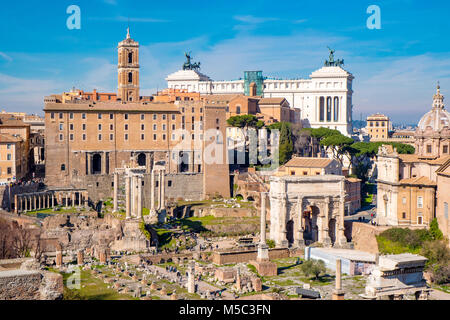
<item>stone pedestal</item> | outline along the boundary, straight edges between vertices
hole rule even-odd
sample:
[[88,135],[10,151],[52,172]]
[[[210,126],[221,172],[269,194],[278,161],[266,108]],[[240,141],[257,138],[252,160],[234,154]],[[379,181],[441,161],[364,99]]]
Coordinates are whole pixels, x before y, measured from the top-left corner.
[[255,291],[258,292],[262,291],[262,282],[260,278],[256,277],[254,278],[252,278],[252,285]]
[[343,290],[335,290],[337,289],[333,290],[332,295],[332,300],[344,300],[345,294]]
[[79,265],[83,265],[84,263],[84,252],[80,250],[80,251],[77,252],[77,264]]
[[57,251],[56,254],[56,267],[61,267],[62,265],[63,260],[62,251]]
[[266,244],[260,243],[258,246],[258,248],[257,261],[261,261],[259,262],[265,261],[269,261],[269,248]]
[[255,267],[259,275],[264,276],[276,276],[277,274],[277,264],[273,262],[267,261],[250,261],[249,263]]

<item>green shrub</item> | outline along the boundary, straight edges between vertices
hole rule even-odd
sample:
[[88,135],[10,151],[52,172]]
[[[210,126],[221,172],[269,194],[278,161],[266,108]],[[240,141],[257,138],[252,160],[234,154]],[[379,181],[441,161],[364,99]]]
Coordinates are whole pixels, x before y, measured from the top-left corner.
[[269,239],[265,241],[267,242],[266,243],[269,247],[270,248],[275,248],[275,241],[270,239]]
[[319,279],[320,275],[326,272],[326,269],[324,261],[320,260],[315,260],[311,259],[311,260],[306,261],[301,265],[301,269],[304,274],[308,277],[312,275],[314,275],[315,279]]
[[429,230],[434,241],[435,240],[442,240],[443,238],[443,234],[441,230],[439,229],[438,222],[436,218],[435,218],[431,221],[430,226],[430,230]]

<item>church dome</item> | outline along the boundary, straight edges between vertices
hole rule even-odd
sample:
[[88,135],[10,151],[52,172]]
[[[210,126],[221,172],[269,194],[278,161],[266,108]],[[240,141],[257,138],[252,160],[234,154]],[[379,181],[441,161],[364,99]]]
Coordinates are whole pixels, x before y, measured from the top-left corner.
[[440,93],[440,86],[438,85],[436,94],[433,97],[433,105],[432,110],[427,113],[423,116],[419,122],[418,127],[419,130],[426,130],[429,126],[434,131],[439,131],[446,127],[450,127],[450,113],[445,110],[443,102],[444,98]]

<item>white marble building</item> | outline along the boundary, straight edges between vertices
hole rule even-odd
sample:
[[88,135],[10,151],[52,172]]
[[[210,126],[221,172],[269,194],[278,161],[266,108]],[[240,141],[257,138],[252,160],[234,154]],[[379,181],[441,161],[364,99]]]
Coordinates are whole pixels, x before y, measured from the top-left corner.
[[[274,97],[284,97],[291,106],[301,110],[301,117],[305,126],[314,128],[325,127],[338,130],[347,136],[351,136],[352,128],[352,87],[353,75],[342,68],[340,62],[335,62],[331,53],[330,58],[331,63],[327,62],[325,66],[311,73],[310,79],[297,79],[279,80],[261,77],[262,89],[262,96],[267,98]],[[166,78],[168,88],[179,89],[185,89],[191,92],[199,92],[203,94],[244,94],[246,84],[244,79],[225,81],[213,81],[208,76],[201,73],[196,69],[177,70]]]

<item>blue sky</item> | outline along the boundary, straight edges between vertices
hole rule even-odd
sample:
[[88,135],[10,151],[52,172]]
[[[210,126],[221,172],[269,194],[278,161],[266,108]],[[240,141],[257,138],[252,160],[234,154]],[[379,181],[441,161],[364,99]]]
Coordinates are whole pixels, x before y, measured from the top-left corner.
[[[74,0],[42,1],[4,1],[0,15],[0,108],[9,111],[21,110],[32,113],[42,113],[44,95],[70,90],[73,86],[86,90],[116,91],[117,83],[117,43],[125,37],[129,16],[132,37],[140,42],[141,94],[150,94],[166,86],[164,78],[170,73],[179,69],[184,61],[184,51],[191,51],[195,61],[201,61],[202,72],[217,80],[240,78],[245,70],[263,70],[265,75],[283,78],[307,78],[312,71],[321,67],[328,54],[327,46],[336,49],[335,57],[346,59],[344,68],[354,74],[354,120],[375,112],[385,112],[396,122],[416,123],[423,114],[430,109],[436,83],[440,81],[443,94],[450,98],[450,42],[446,36],[450,30],[450,3],[442,1],[387,0],[383,1],[317,1],[301,0],[267,1],[255,0],[249,1],[217,0],[177,1]],[[67,7],[74,4],[81,8],[81,30],[70,30],[66,28]],[[366,8],[371,5],[378,5],[381,10],[381,30],[368,30]]]

